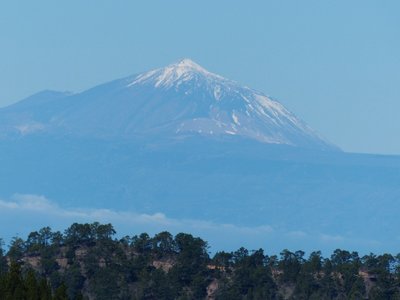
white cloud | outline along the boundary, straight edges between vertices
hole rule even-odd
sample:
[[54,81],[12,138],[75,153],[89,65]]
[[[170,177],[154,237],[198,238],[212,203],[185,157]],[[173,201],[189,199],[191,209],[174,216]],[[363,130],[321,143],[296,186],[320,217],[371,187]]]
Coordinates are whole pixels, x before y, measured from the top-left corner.
[[95,219],[101,221],[105,221],[109,222],[114,221],[132,223],[141,223],[145,224],[148,223],[164,225],[169,225],[176,224],[176,221],[172,219],[168,219],[163,213],[147,214],[142,214],[131,212],[123,212],[106,209],[97,209],[63,208],[43,196],[38,195],[20,194],[14,194],[10,201],[0,200],[0,208],[15,211],[27,212],[59,217],[67,219],[73,218],[79,220]]
[[298,239],[306,238],[309,235],[306,232],[297,230],[298,231],[290,231],[286,234],[289,238],[290,237]]
[[0,236],[8,240],[16,234],[24,238],[32,231],[48,225],[55,230],[63,230],[75,222],[81,223],[97,221],[101,223],[112,223],[120,236],[139,234],[143,232],[153,234],[163,231],[168,231],[172,233],[185,232],[201,237],[209,242],[213,250],[235,250],[242,246],[251,249],[263,248],[269,253],[279,253],[283,248],[308,251],[321,250],[327,254],[337,248],[357,250],[361,245],[368,247],[369,251],[380,248],[382,244],[377,241],[336,234],[328,234],[316,231],[312,232],[305,231],[300,228],[290,229],[268,225],[254,226],[243,226],[238,224],[220,223],[205,220],[183,219],[170,218],[161,212],[157,212],[152,214],[140,213],[132,211],[122,211],[106,209],[65,208],[48,199],[44,196],[36,195],[16,194],[8,200],[0,200]]
[[330,243],[333,242],[335,243],[342,242],[346,239],[344,237],[339,235],[335,235],[321,234],[320,237],[321,241]]
[[[38,195],[20,194],[16,194],[12,196],[12,201],[8,203],[9,205],[13,206],[14,209],[33,210],[38,211],[42,211],[55,210],[56,206],[43,196]],[[7,202],[2,201],[4,202],[7,206],[7,203]]]
[[[143,232],[153,233],[166,230],[173,232],[188,232],[193,234],[202,236],[206,235],[218,237],[228,237],[233,240],[242,241],[244,236],[257,239],[273,234],[274,230],[271,226],[267,225],[253,227],[230,224],[221,224],[209,221],[188,219],[178,219],[170,218],[160,212],[152,214],[140,213],[129,211],[121,211],[105,209],[64,208],[42,196],[38,195],[15,194],[8,200],[0,200],[0,218],[8,216],[10,221],[16,225],[10,224],[7,227],[12,230],[13,227],[18,228],[18,232],[22,235],[28,233],[23,229],[29,226],[29,230],[37,230],[38,228],[31,226],[50,226],[56,229],[62,229],[75,222],[92,222],[97,221],[103,223],[112,223],[120,232],[132,234],[131,230],[135,230],[135,234]],[[0,236],[5,234],[0,231]],[[25,224],[19,227],[18,224]]]

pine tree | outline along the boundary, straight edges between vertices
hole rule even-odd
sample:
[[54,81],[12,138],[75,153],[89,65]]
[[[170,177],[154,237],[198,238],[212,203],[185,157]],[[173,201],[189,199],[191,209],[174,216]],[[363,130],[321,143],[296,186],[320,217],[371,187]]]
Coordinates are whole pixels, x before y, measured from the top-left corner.
[[53,300],[68,300],[67,289],[67,287],[63,284],[61,284],[55,291]]
[[40,300],[52,300],[51,289],[46,279],[44,278],[42,278],[39,283],[39,290]]
[[25,288],[21,273],[21,268],[20,264],[14,261],[11,262],[11,263],[9,272],[6,277],[5,284],[5,294],[4,299],[7,300],[24,300],[25,298]]
[[39,285],[36,278],[35,274],[33,270],[29,270],[27,273],[25,280],[26,292],[26,299],[29,300],[40,300],[40,296],[39,291],[40,293]]

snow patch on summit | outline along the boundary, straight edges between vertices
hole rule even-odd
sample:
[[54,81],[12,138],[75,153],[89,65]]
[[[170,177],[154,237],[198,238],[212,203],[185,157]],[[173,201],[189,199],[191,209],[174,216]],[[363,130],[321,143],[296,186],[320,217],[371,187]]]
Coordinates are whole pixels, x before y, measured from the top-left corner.
[[24,135],[39,131],[43,130],[46,127],[42,124],[38,123],[34,123],[30,124],[22,124],[15,126],[15,130],[16,128],[20,134]]
[[232,114],[232,118],[235,123],[235,124],[240,125],[241,125],[237,116],[234,111]]
[[221,86],[217,85],[214,88],[214,98],[218,101],[220,100],[222,95]]
[[[135,78],[134,81],[129,84],[128,83],[128,87],[138,84],[153,83],[156,88],[162,87],[165,88],[170,88],[174,86],[178,86],[185,82],[189,81],[200,75],[205,78],[209,78],[211,80],[224,80],[224,78],[216,74],[210,72],[205,69],[191,60],[186,58],[181,60],[176,63],[166,66],[166,67],[153,70],[140,75]],[[216,89],[216,100],[218,97],[218,89]]]

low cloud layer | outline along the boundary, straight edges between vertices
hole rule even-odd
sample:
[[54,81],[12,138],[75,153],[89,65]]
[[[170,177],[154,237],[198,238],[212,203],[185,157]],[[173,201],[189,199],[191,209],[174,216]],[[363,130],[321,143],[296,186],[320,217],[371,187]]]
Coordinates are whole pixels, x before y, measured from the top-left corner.
[[312,233],[303,231],[297,228],[291,230],[269,224],[253,227],[240,226],[233,224],[222,224],[204,220],[178,219],[170,218],[161,212],[157,212],[149,214],[130,211],[116,211],[108,209],[94,209],[68,208],[62,207],[43,196],[35,195],[16,194],[7,200],[0,200],[0,236],[9,241],[12,236],[20,236],[25,238],[30,231],[37,230],[45,226],[49,226],[56,230],[63,230],[73,223],[93,222],[112,223],[116,229],[119,236],[139,234],[145,232],[152,234],[167,230],[174,234],[181,232],[187,232],[201,237],[209,242],[211,251],[226,250],[235,250],[242,246],[251,249],[263,248],[269,254],[277,254],[282,250],[287,248],[293,251],[300,249],[309,252],[315,250],[321,250],[327,254],[338,248],[344,248],[350,250],[358,250],[362,252],[379,251],[381,245],[379,241],[350,237],[336,233],[332,234],[317,232]]

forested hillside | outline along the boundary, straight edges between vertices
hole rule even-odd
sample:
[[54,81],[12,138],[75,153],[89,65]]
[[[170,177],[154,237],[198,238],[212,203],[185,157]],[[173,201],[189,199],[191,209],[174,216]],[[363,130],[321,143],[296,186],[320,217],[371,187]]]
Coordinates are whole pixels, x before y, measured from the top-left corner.
[[208,251],[207,242],[190,234],[180,233],[174,236],[167,232],[162,232],[151,237],[145,233],[135,236],[126,236],[119,239],[114,238],[116,233],[111,224],[79,224],[75,223],[63,232],[54,232],[48,227],[30,233],[26,239],[14,238],[6,251],[4,245],[0,252],[0,299],[146,299],[224,299],[228,300],[243,299],[400,299],[400,255],[393,256],[389,254],[377,255],[372,254],[360,257],[357,253],[338,249],[329,257],[323,257],[319,251],[313,252],[306,256],[304,252],[284,250],[278,255],[267,255],[262,249],[250,251],[242,248],[234,252],[218,252],[211,256]]

